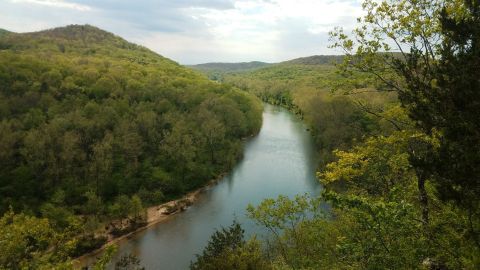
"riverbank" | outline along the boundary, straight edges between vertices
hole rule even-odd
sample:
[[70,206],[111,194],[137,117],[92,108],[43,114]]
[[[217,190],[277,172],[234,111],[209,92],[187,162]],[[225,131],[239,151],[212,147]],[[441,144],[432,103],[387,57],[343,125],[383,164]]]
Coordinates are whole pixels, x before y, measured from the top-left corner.
[[227,173],[223,173],[211,180],[204,186],[200,188],[190,192],[178,199],[169,201],[159,205],[148,207],[146,210],[146,222],[141,226],[132,231],[122,235],[116,236],[112,234],[107,234],[107,241],[99,248],[74,259],[74,265],[79,268],[86,266],[88,264],[87,259],[100,255],[107,246],[126,240],[138,233],[147,229],[152,226],[166,221],[173,216],[184,211],[197,200],[202,192],[217,184]]

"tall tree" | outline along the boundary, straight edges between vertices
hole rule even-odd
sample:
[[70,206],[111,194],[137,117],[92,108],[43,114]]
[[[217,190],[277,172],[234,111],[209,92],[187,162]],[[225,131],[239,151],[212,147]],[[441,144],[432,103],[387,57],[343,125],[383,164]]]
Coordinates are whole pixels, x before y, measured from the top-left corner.
[[[405,96],[421,91],[417,85],[412,85],[408,80],[424,82],[423,86],[429,85],[433,79],[431,75],[432,66],[438,57],[437,45],[440,32],[438,19],[442,0],[404,0],[400,1],[388,0],[379,1],[365,0],[362,5],[367,14],[358,20],[360,25],[352,32],[353,37],[349,37],[342,29],[338,28],[331,33],[334,47],[343,49],[347,56],[342,67],[346,71],[356,71],[370,74],[376,84],[376,88],[382,91],[394,91],[398,93],[401,101],[405,100]],[[417,172],[419,199],[423,208],[422,220],[427,225],[429,220],[428,199],[425,184],[430,175],[425,170],[425,166],[417,166]],[[424,162],[424,151],[420,151],[422,142],[413,141],[410,156],[413,163],[419,164]],[[415,62],[414,59],[422,59],[422,61]]]
[[[476,0],[403,0],[399,1],[389,0],[378,1],[366,0],[362,5],[367,14],[359,19],[360,25],[353,32],[351,38],[340,29],[336,29],[331,35],[334,42],[333,46],[344,50],[347,55],[342,68],[345,73],[360,72],[369,74],[374,80],[379,91],[396,92],[402,105],[417,128],[428,136],[412,136],[408,146],[409,162],[416,174],[418,194],[418,200],[422,208],[421,214],[424,235],[436,242],[442,235],[431,222],[432,214],[432,205],[436,199],[433,195],[437,193],[443,202],[453,202],[455,211],[460,211],[467,222],[461,226],[464,232],[461,236],[466,245],[476,245],[476,252],[480,247],[480,144],[480,85],[478,68],[480,64],[480,2]],[[432,183],[434,188],[429,192],[428,183]]]
[[442,34],[444,38],[441,48],[441,56],[435,76],[436,82],[430,90],[424,94],[428,96],[430,109],[427,114],[417,110],[412,110],[412,116],[431,126],[441,134],[439,150],[434,163],[436,174],[435,181],[442,197],[457,202],[462,208],[466,210],[470,225],[470,234],[480,249],[480,106],[480,0],[465,0],[463,4],[454,9],[443,7],[441,15]]

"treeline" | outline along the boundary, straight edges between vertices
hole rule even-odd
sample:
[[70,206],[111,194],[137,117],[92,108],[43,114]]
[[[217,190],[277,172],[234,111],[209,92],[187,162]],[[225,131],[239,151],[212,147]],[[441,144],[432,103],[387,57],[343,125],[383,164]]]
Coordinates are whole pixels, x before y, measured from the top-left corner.
[[[339,57],[320,57],[302,58],[288,61],[275,65],[248,72],[228,73],[222,77],[222,81],[235,86],[245,91],[255,94],[265,102],[285,107],[297,114],[309,124],[318,149],[321,155],[322,166],[329,162],[334,160],[333,149],[339,149],[344,150],[348,149],[369,135],[378,134],[386,134],[391,131],[391,125],[365,109],[365,107],[381,114],[395,115],[394,111],[398,109],[398,104],[395,94],[379,94],[374,92],[374,85],[370,77],[360,73],[348,77],[338,72],[332,61],[343,59]],[[336,90],[337,94],[331,94]]]
[[[4,215],[2,229],[8,230],[0,238],[0,268],[36,268],[37,259],[45,252],[62,260],[79,254],[102,243],[94,234],[102,225],[114,220],[129,218],[133,225],[141,221],[144,206],[162,203],[203,185],[208,181],[229,169],[241,155],[243,138],[256,133],[261,125],[261,103],[252,96],[228,86],[211,82],[204,77],[150,51],[92,26],[75,26],[24,34],[6,33],[0,39],[0,213]],[[38,224],[50,230],[20,227],[25,219],[34,223],[34,218],[40,218]],[[23,211],[19,217],[13,215]]]
[[[319,197],[298,196],[294,198],[280,197],[263,201],[259,206],[248,206],[248,216],[271,233],[267,240],[245,239],[241,228],[236,224],[215,233],[204,252],[190,265],[192,269],[480,269],[480,185],[479,172],[480,152],[479,115],[480,85],[477,68],[480,62],[480,1],[459,1],[383,1],[365,0],[363,6],[365,13],[351,37],[339,28],[332,32],[333,46],[347,52],[344,63],[338,66],[340,84],[325,88],[335,90],[333,95],[324,94],[317,89],[306,90],[303,97],[294,95],[303,92],[291,87],[292,103],[304,110],[305,117],[321,132],[327,131],[329,140],[334,142],[326,148],[334,149],[331,162],[322,167],[318,175],[324,189]],[[249,81],[245,75],[241,81]],[[328,210],[321,206],[329,204]],[[258,71],[252,73],[256,79]]]

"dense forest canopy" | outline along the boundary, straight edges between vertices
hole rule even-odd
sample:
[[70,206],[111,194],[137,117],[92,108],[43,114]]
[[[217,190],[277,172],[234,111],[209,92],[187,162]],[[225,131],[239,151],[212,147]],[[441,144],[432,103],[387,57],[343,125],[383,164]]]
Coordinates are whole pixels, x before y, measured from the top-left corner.
[[193,65],[189,66],[191,68],[199,71],[207,75],[211,80],[219,81],[223,78],[226,73],[232,73],[250,71],[254,70],[272,65],[273,64],[257,61],[251,61],[253,62],[231,63],[209,63]]
[[271,65],[272,64],[268,63],[257,61],[251,61],[253,62],[231,63],[210,63],[200,64],[189,66],[189,67],[203,71],[219,71],[224,72],[239,71],[250,70],[259,68]]
[[328,65],[337,64],[343,62],[344,56],[342,55],[315,55],[313,56],[303,57],[290,60],[279,63],[282,64],[291,64],[310,65]]
[[[11,33],[0,36],[0,203],[0,214],[7,213],[3,221],[7,231],[17,230],[24,219],[33,222],[35,217],[40,218],[39,225],[50,230],[44,234],[65,233],[72,230],[70,241],[78,235],[94,232],[99,225],[109,220],[130,217],[136,221],[143,206],[161,203],[199,187],[231,167],[242,153],[242,138],[257,133],[261,124],[261,104],[256,98],[232,87],[212,82],[195,72],[140,46],[128,42],[119,37],[89,25],[73,25],[39,32],[21,34]],[[7,245],[13,240],[0,237],[0,268],[18,268],[33,265],[31,255],[53,250],[47,235],[41,235],[44,244],[14,248]],[[80,240],[61,255],[77,255],[89,248],[86,240]],[[26,216],[13,217],[12,212],[24,212]],[[24,237],[38,238],[25,232]],[[21,248],[26,254],[15,253]]]
[[[392,129],[392,125],[386,119],[381,119],[363,109],[368,108],[382,115],[395,115],[399,107],[395,93],[379,94],[374,92],[375,84],[369,76],[359,73],[349,77],[339,73],[334,65],[342,62],[345,56],[310,56],[291,60],[258,69],[232,72],[227,70],[213,75],[207,70],[202,70],[209,77],[234,86],[254,94],[266,102],[286,107],[299,115],[310,125],[318,148],[322,156],[321,161],[324,165],[329,161],[333,160],[332,150],[337,149],[344,150],[348,149],[363,138],[373,134],[388,134]],[[337,90],[354,92],[354,95],[332,95],[331,92]]]

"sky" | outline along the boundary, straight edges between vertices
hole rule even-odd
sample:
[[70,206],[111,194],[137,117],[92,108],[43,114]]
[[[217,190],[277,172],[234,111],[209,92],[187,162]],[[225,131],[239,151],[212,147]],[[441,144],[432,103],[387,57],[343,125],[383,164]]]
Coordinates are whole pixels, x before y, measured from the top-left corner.
[[339,54],[340,52],[329,48],[328,33],[336,26],[340,26],[347,30],[352,29],[356,22],[356,18],[362,15],[360,0],[0,0],[0,28],[16,32],[32,32],[72,24],[90,24],[120,36],[127,40],[144,46],[164,56],[183,64],[194,64],[210,62],[244,62],[253,61],[276,62],[312,55],[325,54]]

